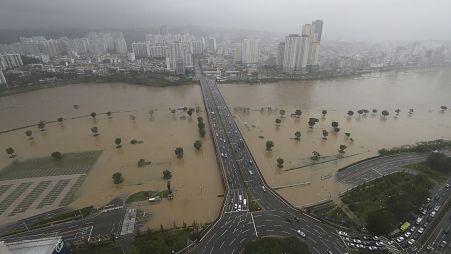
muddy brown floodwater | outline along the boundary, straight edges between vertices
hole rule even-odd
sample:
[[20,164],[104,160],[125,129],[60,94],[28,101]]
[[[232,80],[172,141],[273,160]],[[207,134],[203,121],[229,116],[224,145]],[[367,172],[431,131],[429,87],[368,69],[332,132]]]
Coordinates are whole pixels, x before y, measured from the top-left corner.
[[[36,123],[40,120],[53,121],[60,117],[65,117],[64,124],[52,123],[47,125],[46,132],[39,131],[37,127],[31,127],[35,140],[29,143],[24,133],[24,129],[0,134],[0,169],[12,162],[3,150],[12,145],[20,159],[48,156],[52,151],[70,152],[102,149],[104,151],[69,206],[78,208],[89,205],[101,206],[115,197],[125,197],[137,191],[166,189],[166,181],[162,179],[162,170],[169,169],[173,172],[172,186],[176,191],[176,199],[150,204],[142,201],[141,208],[153,214],[145,226],[158,227],[162,224],[166,227],[193,222],[208,222],[217,217],[222,200],[218,195],[223,193],[223,187],[209,132],[203,140],[202,151],[196,152],[192,144],[198,138],[196,114],[190,120],[185,113],[179,111],[173,116],[167,108],[181,106],[203,106],[200,87],[196,85],[162,88],[118,84],[81,84],[41,90],[0,98],[0,131]],[[351,78],[317,81],[269,83],[259,85],[237,84],[221,84],[220,88],[260,168],[269,184],[295,205],[302,206],[330,198],[336,199],[339,193],[350,187],[337,183],[334,176],[337,169],[356,161],[375,155],[378,149],[440,138],[451,139],[451,111],[439,112],[440,105],[451,106],[451,68],[442,68],[378,74],[355,79]],[[335,159],[340,144],[348,145],[345,158],[309,167],[311,151],[318,151],[325,159]],[[286,116],[279,127],[274,122],[279,113],[260,112],[260,107],[269,106],[287,110]],[[363,108],[380,110],[376,115],[346,117],[346,112]],[[110,120],[104,115],[98,115],[96,120],[89,118],[70,119],[74,117],[109,111],[121,111]],[[118,171],[122,172],[125,180],[120,186],[113,185],[111,175]],[[178,146],[184,147],[184,160],[176,159],[173,150]],[[312,130],[307,127],[308,117],[317,117],[319,121]],[[273,140],[275,144],[272,152],[265,152],[265,140]],[[342,130],[334,134],[330,126],[331,121],[338,121]],[[140,169],[136,164],[141,157],[153,163]],[[286,159],[284,169],[277,169],[275,160],[279,157]],[[234,112],[233,107],[249,107],[253,109],[248,113]],[[291,118],[290,113],[299,108],[304,112],[300,118]],[[123,148],[116,149],[113,141],[117,136],[122,138]],[[89,129],[98,125],[100,135],[94,138]],[[390,110],[390,115],[386,119],[379,116],[382,109]],[[330,131],[328,140],[321,140],[322,129]],[[301,131],[301,141],[294,140],[294,131]],[[128,142],[133,138],[145,143],[132,145]],[[345,137],[344,132],[350,132],[354,143]],[[329,110],[325,118],[321,117],[321,109]],[[401,112],[398,117],[394,117],[395,108],[400,108]],[[416,111],[410,116],[406,113],[411,107]],[[155,109],[154,117],[149,116],[149,109]],[[135,123],[129,118],[130,113],[136,116]]]
[[[255,84],[221,84],[220,89],[232,112],[265,178],[271,186],[277,188],[279,193],[297,206],[304,206],[328,199],[337,200],[339,193],[351,188],[335,181],[335,174],[338,169],[356,161],[376,155],[378,149],[434,139],[451,139],[451,111],[440,112],[440,106],[445,105],[451,108],[451,68],[438,68],[368,75],[360,78],[349,78],[315,81],[297,81]],[[310,166],[312,151],[317,151],[330,162]],[[340,144],[347,145],[346,158],[335,160]],[[356,109],[378,109],[378,113],[359,117]],[[279,109],[286,109],[286,114],[278,128],[275,124],[275,119],[280,118]],[[319,122],[311,130],[307,124],[309,117],[319,118]],[[271,140],[275,143],[272,152],[265,151],[266,140]],[[260,112],[261,107],[271,106],[278,109],[272,113]],[[331,121],[337,121],[341,130],[337,133],[332,132]],[[285,160],[284,169],[277,168],[275,160],[280,157]],[[303,112],[301,118],[294,118],[289,115],[299,108]],[[235,107],[249,107],[251,112],[235,111]],[[385,109],[391,113],[387,118],[381,118],[380,112]],[[293,139],[295,131],[301,131],[301,140],[297,141]],[[329,135],[327,140],[322,140],[322,130],[327,130]],[[350,132],[354,142],[346,138],[344,132]],[[351,117],[347,116],[347,110],[352,110],[356,113]],[[324,118],[320,113],[323,109],[329,111]],[[397,118],[394,112],[398,108],[402,110]],[[414,108],[414,112],[410,117],[407,111]]]
[[[70,152],[102,149],[103,152],[81,187],[77,192],[70,206],[78,208],[90,205],[98,207],[105,204],[115,197],[125,197],[135,192],[147,190],[166,190],[166,182],[162,177],[164,168],[172,171],[171,185],[176,192],[176,198],[152,204],[141,202],[141,208],[153,214],[146,226],[154,227],[180,225],[183,221],[190,225],[195,220],[199,222],[208,222],[217,217],[222,200],[218,195],[223,193],[223,186],[209,133],[202,139],[203,143],[201,151],[195,151],[193,144],[199,137],[197,129],[197,116],[195,112],[190,120],[186,113],[179,111],[174,115],[169,111],[168,107],[187,106],[192,107],[203,106],[199,85],[190,85],[165,88],[147,87],[124,84],[81,84],[41,90],[0,98],[0,131],[26,125],[35,124],[40,120],[53,121],[60,116],[66,119],[62,125],[58,123],[47,124],[45,132],[41,132],[37,127],[31,127],[35,141],[29,142],[24,133],[26,129],[0,134],[0,169],[12,162],[4,152],[7,147],[12,146],[20,159],[48,156],[52,151]],[[122,184],[115,186],[112,181],[112,174],[118,171],[123,173],[124,180]],[[180,160],[175,158],[174,149],[179,146],[184,148],[184,159]],[[151,165],[140,168],[136,164],[140,158],[152,161]],[[123,148],[116,150],[113,140],[117,137],[122,137]],[[91,117],[76,119],[69,118],[92,113],[98,113],[95,121]],[[108,111],[121,111],[113,114],[112,120],[99,113]],[[94,126],[98,127],[100,135],[95,138],[89,129]],[[130,145],[130,139],[143,140],[143,144]],[[155,110],[152,119],[148,113],[151,108]],[[136,116],[135,123],[130,119],[129,114]],[[74,109],[73,104],[79,105],[79,109]],[[205,118],[204,113],[199,114]]]

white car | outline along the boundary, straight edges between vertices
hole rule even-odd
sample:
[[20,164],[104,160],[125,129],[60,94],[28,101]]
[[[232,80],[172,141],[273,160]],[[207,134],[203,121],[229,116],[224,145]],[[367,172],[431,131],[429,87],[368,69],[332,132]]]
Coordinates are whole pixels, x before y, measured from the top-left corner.
[[411,232],[407,232],[403,235],[407,238],[411,236]]
[[436,214],[435,210],[434,212],[433,210],[430,215],[432,217],[434,217]]
[[413,245],[415,242],[415,240],[413,239],[411,239],[407,242],[411,245]]
[[418,229],[418,233],[422,234],[424,232],[424,228],[422,227]]
[[297,232],[301,237],[305,238],[306,237],[305,233],[300,230],[297,230]]
[[395,240],[399,243],[400,243],[405,240],[404,237],[401,236],[399,237]]
[[249,174],[251,174],[252,176],[253,172],[249,170]]
[[413,232],[416,230],[416,227],[414,226],[410,228],[410,231]]
[[349,236],[346,232],[342,231],[338,231],[338,234],[341,235],[345,236]]
[[436,212],[440,209],[440,206],[436,206],[434,209],[435,213]]

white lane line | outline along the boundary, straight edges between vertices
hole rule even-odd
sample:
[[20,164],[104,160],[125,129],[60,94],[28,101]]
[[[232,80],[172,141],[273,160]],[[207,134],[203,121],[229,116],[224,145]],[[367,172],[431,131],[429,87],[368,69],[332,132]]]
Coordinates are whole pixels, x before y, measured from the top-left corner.
[[258,235],[254,220],[252,212],[251,214],[252,222],[253,224],[256,236],[257,238],[258,236]]
[[93,228],[93,226],[91,226],[91,228],[88,238],[88,243],[90,240],[91,235]]

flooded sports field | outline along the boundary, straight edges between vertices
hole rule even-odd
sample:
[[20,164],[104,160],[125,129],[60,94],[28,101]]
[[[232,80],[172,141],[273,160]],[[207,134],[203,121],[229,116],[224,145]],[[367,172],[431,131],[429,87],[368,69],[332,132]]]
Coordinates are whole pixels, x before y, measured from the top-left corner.
[[[441,105],[451,106],[451,68],[440,69],[427,69],[369,75],[362,77],[315,81],[299,81],[253,84],[221,84],[220,89],[230,107],[252,153],[269,184],[296,206],[303,206],[327,199],[336,199],[340,193],[351,187],[337,183],[335,179],[335,171],[353,162],[377,155],[377,149],[429,140],[440,139],[451,139],[451,110],[440,110]],[[337,159],[340,144],[346,146],[344,158]],[[313,151],[319,152],[321,156],[317,162],[310,159]],[[310,129],[308,124],[309,118],[316,118],[320,120]],[[267,140],[273,141],[274,146],[270,152],[266,151]],[[280,157],[284,159],[284,168],[278,168],[276,160]],[[290,115],[300,108],[302,115],[298,118]],[[338,122],[339,132],[335,132],[330,123]],[[358,115],[358,109],[368,109],[370,113]],[[294,139],[296,130],[301,132],[300,140]],[[323,129],[328,132],[327,140],[323,139]],[[381,114],[384,109],[390,114],[384,118]],[[348,110],[355,112],[351,117],[347,115]],[[282,120],[278,127],[275,122],[277,118]],[[378,109],[377,113],[373,114],[371,109]],[[400,109],[399,115],[395,114],[395,109]],[[281,109],[285,110],[285,115],[280,114]],[[322,110],[327,110],[327,114],[322,115]],[[273,108],[268,113],[267,107]],[[413,114],[408,112],[413,108]],[[344,134],[350,133],[349,138]]]
[[[49,122],[61,117],[65,119],[62,124],[56,122],[47,124],[44,131],[40,131],[37,126],[0,134],[0,141],[2,153],[0,157],[0,168],[4,168],[12,162],[5,152],[6,147],[13,147],[17,155],[16,160],[48,156],[56,150],[63,153],[83,151],[104,150],[76,193],[70,207],[78,208],[92,205],[99,207],[105,204],[115,197],[125,197],[138,191],[164,191],[167,187],[166,182],[163,178],[163,170],[168,169],[172,172],[171,187],[175,190],[176,198],[155,203],[141,202],[141,207],[152,214],[151,219],[146,225],[153,227],[181,225],[183,221],[189,225],[195,220],[199,222],[207,222],[217,217],[222,200],[218,195],[223,193],[223,186],[208,130],[204,138],[199,137],[196,117],[204,116],[200,87],[195,85],[166,88],[145,87],[125,84],[81,84],[41,90],[0,98],[0,131],[38,123],[40,119]],[[194,107],[200,106],[202,110],[199,114],[193,113],[192,120],[183,110],[177,110],[174,115],[170,110],[181,106]],[[112,176],[116,172],[121,172],[125,182],[114,186]],[[177,159],[173,151],[176,147],[182,147],[184,151],[184,159]],[[192,144],[199,139],[203,142],[201,150],[197,152]],[[152,163],[143,167],[138,167],[137,163],[140,158]],[[119,136],[122,140],[122,148],[117,149],[114,140]],[[29,141],[24,132],[28,129],[32,130],[33,140]],[[98,127],[99,136],[94,136],[90,129],[94,126]],[[104,113],[108,111],[113,111],[111,120]],[[143,142],[140,144],[129,144],[132,139]],[[97,112],[95,119],[90,116],[91,112]],[[135,116],[134,122],[129,115]],[[154,111],[151,116],[150,110]]]

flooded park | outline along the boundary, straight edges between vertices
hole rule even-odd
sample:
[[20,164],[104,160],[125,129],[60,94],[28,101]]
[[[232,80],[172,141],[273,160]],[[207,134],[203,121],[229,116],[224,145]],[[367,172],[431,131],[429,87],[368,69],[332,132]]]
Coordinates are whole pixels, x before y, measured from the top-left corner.
[[[166,189],[166,182],[162,173],[166,168],[172,172],[171,186],[175,191],[175,198],[154,203],[140,202],[138,207],[152,214],[145,226],[158,227],[162,224],[166,227],[196,222],[209,222],[217,217],[222,202],[223,186],[209,131],[203,139],[199,137],[196,117],[201,116],[206,119],[200,88],[196,84],[164,88],[117,84],[82,84],[39,90],[0,98],[0,131],[36,124],[41,120],[48,122],[45,131],[40,131],[37,126],[1,133],[0,142],[2,150],[13,146],[19,160],[49,156],[53,152],[58,151],[63,153],[102,150],[101,154],[76,193],[69,207],[78,208],[93,205],[98,208],[116,197],[124,198],[139,191],[161,191]],[[377,155],[377,149],[436,139],[451,139],[451,111],[439,109],[441,105],[451,106],[451,68],[439,68],[366,75],[362,77],[315,81],[296,81],[254,84],[219,84],[220,89],[252,153],[268,184],[296,206],[304,206],[328,199],[336,199],[339,193],[351,187],[336,182],[335,173],[338,169],[356,161]],[[170,109],[201,106],[201,112],[193,114],[191,118],[182,109],[172,113]],[[117,185],[113,184],[112,175],[116,172],[121,172],[125,181]],[[4,168],[13,162],[5,153],[0,158],[0,168]],[[174,153],[175,147],[184,147],[184,159],[177,159]],[[310,158],[314,150],[321,155],[321,159],[314,163]],[[337,159],[339,145],[347,145],[344,155]],[[137,163],[140,158],[150,162],[150,166],[138,167]],[[202,148],[198,151],[192,146],[195,140],[202,140]],[[122,148],[117,149],[113,141],[119,136],[122,140]],[[284,167],[278,168],[275,161],[279,157],[285,159]],[[24,133],[28,129],[32,130],[34,139],[30,141]],[[268,139],[275,144],[271,151],[265,151]],[[308,126],[309,118],[318,118],[312,129]],[[334,131],[331,122],[338,122],[340,131]],[[99,136],[94,136],[90,128],[98,127]],[[291,115],[299,108],[302,112],[299,118]],[[358,114],[358,109],[368,109],[370,113]],[[59,116],[65,119],[62,123],[54,122]],[[383,110],[389,111],[388,117],[380,115]],[[113,112],[111,120],[104,113],[109,111]],[[294,138],[297,131],[301,133],[299,140]],[[132,138],[142,142],[130,144]],[[328,132],[326,140],[323,135],[323,129]],[[355,112],[352,116],[347,115],[348,110]],[[93,112],[97,113],[95,119],[89,115]],[[275,119],[281,119],[280,125],[275,123]],[[285,114],[280,114],[281,109],[285,110]],[[328,111],[323,117],[322,110]]]

